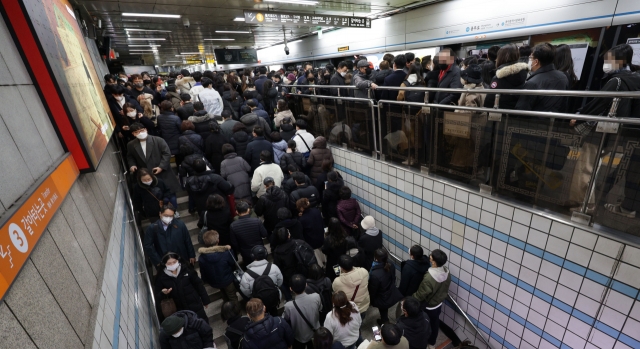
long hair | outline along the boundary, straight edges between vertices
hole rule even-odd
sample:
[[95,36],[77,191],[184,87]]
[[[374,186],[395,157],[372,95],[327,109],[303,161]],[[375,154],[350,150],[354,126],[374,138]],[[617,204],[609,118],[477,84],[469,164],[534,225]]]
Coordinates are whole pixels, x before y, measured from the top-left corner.
[[569,75],[569,87],[573,86],[577,81],[578,79],[574,71],[574,66],[571,51],[568,45],[564,44],[556,46],[555,53],[554,64],[557,70],[561,71]]
[[346,238],[346,235],[343,228],[341,223],[338,218],[333,217],[329,220],[328,227],[328,238],[330,238],[330,243],[331,247],[335,249],[339,248],[343,246]]
[[496,64],[496,68],[508,63],[518,62],[520,55],[519,50],[517,46],[513,44],[507,44],[499,49],[497,53]]
[[337,317],[341,325],[344,326],[349,323],[352,319],[351,314],[359,312],[353,306],[343,291],[339,291],[334,293],[332,297],[333,311],[333,316]]
[[417,64],[411,64],[409,68],[409,72],[405,77],[406,80],[411,74],[416,74],[417,78],[416,85],[419,85],[426,86],[426,84],[423,78],[422,73],[421,66]]
[[385,272],[389,272],[391,267],[390,263],[388,261],[388,254],[385,249],[379,248],[381,249],[377,249],[374,253],[374,257],[375,261],[376,261],[383,264]]

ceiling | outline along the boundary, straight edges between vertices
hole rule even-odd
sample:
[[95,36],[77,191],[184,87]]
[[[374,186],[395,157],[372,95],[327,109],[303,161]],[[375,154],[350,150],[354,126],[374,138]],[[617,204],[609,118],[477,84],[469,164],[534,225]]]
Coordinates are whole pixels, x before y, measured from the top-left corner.
[[[85,8],[97,24],[99,18],[102,28],[98,34],[112,37],[112,46],[123,60],[132,55],[142,56],[147,65],[179,64],[183,57],[178,55],[185,53],[203,52],[210,55],[216,46],[221,48],[232,46],[255,48],[267,47],[283,40],[282,27],[257,24],[247,24],[242,21],[234,21],[236,17],[244,18],[243,11],[253,9],[282,11],[305,14],[325,14],[374,18],[405,7],[425,2],[418,0],[318,0],[318,5],[304,5],[273,2],[263,2],[263,0],[138,0],[108,1],[74,0],[78,5]],[[311,34],[316,31],[317,27],[301,26],[297,27],[286,26],[286,34],[289,41]],[[180,18],[123,17],[122,13],[180,14]],[[247,31],[252,33],[235,34],[216,33],[216,30]],[[136,38],[163,38],[163,41],[131,40]],[[151,45],[161,45],[155,48],[157,52],[151,52],[154,48],[128,45]],[[158,30],[162,31],[126,31],[125,28],[135,29]],[[207,41],[216,38],[234,39],[231,41]],[[151,51],[131,54],[130,50],[151,50]],[[186,29],[182,22],[187,19],[191,23]],[[204,58],[201,54],[196,57]]]

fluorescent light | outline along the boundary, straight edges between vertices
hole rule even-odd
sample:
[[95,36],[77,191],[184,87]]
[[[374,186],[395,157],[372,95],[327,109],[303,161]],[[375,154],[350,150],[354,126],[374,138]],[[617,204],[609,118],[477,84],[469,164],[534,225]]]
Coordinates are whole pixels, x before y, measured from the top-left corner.
[[214,31],[217,33],[224,33],[241,34],[250,34],[253,32],[249,31],[231,31],[219,30]]
[[133,41],[164,41],[167,39],[163,38],[129,38],[126,40]]
[[143,50],[138,49],[134,50],[129,50],[129,52],[157,52],[157,50]]
[[228,48],[241,48],[241,46],[225,46]]
[[318,1],[308,0],[263,0],[266,2],[288,3],[292,4],[311,5],[315,5],[319,2]]
[[128,45],[128,47],[159,47],[162,45]]
[[243,17],[237,17],[232,21],[240,21],[244,22],[245,20],[245,18]]
[[231,38],[212,38],[208,39],[203,39],[206,41],[235,41],[235,39]]
[[122,13],[122,16],[129,17],[146,17],[167,18],[181,18],[181,15],[167,14],[161,14],[141,13]]
[[182,63],[182,61],[166,61],[166,63]]
[[125,31],[129,31],[146,32],[172,32],[169,30],[155,30],[143,29],[129,28],[125,28]]
[[185,52],[181,53],[181,55],[196,55],[201,53],[199,52]]

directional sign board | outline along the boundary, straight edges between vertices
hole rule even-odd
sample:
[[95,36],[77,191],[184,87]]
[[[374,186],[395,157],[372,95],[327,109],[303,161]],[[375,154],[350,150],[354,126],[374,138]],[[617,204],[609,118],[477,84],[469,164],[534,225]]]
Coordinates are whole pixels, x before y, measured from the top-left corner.
[[245,23],[263,24],[299,26],[300,25],[312,26],[341,27],[371,28],[371,19],[363,17],[353,17],[328,15],[302,14],[279,12],[251,11],[244,11],[245,19]]

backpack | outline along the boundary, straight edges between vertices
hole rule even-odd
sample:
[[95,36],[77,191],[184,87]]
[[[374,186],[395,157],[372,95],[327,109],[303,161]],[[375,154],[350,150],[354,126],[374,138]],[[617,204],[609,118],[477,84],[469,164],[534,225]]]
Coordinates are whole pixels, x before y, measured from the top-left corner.
[[333,306],[332,301],[332,290],[329,288],[321,288],[317,286],[319,285],[309,283],[307,287],[313,292],[310,293],[315,293],[319,295],[322,303],[322,313],[327,313],[331,310]]
[[[406,102],[411,102],[424,103],[425,97],[425,91],[413,91],[405,90],[404,93],[404,98]],[[407,87],[416,87],[416,83],[411,84],[406,80],[402,83]]]
[[302,240],[294,239],[293,241],[295,246],[294,249],[294,253],[298,262],[299,270],[300,268],[304,275],[308,269],[308,267],[314,264],[317,264],[317,261],[314,250],[308,243]]
[[271,270],[272,263],[268,263],[267,266],[261,275],[259,275],[247,268],[246,272],[252,277],[254,278],[252,297],[260,299],[268,310],[278,306],[280,302],[280,294],[277,286],[269,276],[270,268]]

